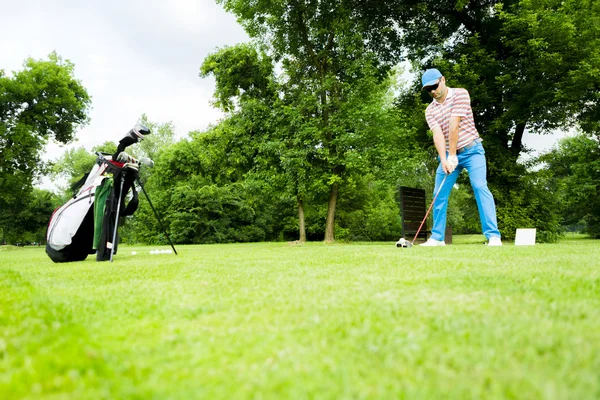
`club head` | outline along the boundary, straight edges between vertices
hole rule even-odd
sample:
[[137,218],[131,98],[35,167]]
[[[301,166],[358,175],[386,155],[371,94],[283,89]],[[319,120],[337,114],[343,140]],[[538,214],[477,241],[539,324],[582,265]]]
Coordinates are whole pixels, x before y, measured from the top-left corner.
[[143,140],[145,136],[150,134],[151,132],[149,128],[138,122],[128,133],[127,137],[125,138],[129,137],[136,143],[139,141]]
[[396,247],[399,247],[408,248],[413,246],[413,244],[409,241],[403,238],[401,238],[396,243]]
[[149,128],[139,122],[138,121],[132,130],[138,135],[143,136],[150,134],[151,132]]

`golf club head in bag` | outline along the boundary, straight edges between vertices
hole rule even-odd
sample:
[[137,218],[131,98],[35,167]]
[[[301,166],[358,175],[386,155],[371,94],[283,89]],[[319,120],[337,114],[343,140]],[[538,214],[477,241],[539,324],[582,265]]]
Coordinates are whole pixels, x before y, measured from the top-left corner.
[[142,158],[137,159],[125,152],[121,152],[117,157],[117,161],[127,164],[133,164],[138,166],[143,165],[149,167],[153,167],[154,165],[154,161],[149,158],[145,157],[140,157]]
[[139,140],[143,140],[145,136],[151,133],[150,129],[142,124],[138,122],[130,131],[128,134],[133,137],[137,137]]
[[149,128],[138,122],[127,134],[125,137],[120,140],[117,150],[113,155],[112,159],[117,160],[120,153],[124,151],[128,147],[144,139],[147,134],[148,136],[151,132]]

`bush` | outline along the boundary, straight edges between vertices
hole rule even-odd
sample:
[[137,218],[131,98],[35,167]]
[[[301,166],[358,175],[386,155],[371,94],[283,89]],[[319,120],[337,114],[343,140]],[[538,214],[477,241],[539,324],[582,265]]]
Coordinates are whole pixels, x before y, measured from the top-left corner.
[[336,240],[369,241],[381,241],[396,240],[401,234],[401,219],[399,207],[395,197],[395,188],[382,181],[375,181],[371,175],[362,177],[356,177],[347,183],[341,192],[336,211]]
[[560,208],[556,197],[545,185],[543,180],[538,179],[537,173],[530,173],[522,178],[519,185],[504,191],[500,190],[496,196],[498,224],[503,237],[508,240],[514,240],[517,228],[537,228],[536,242],[556,242],[561,237],[562,233]]

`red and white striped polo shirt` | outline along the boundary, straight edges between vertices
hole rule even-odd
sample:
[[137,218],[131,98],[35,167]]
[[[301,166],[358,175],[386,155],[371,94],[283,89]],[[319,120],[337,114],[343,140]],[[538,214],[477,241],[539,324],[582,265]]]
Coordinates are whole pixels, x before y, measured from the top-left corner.
[[446,140],[446,148],[449,148],[448,138],[449,136],[449,127],[450,117],[456,116],[460,117],[457,147],[457,150],[467,145],[479,137],[474,121],[468,90],[461,88],[448,88],[448,92],[443,104],[434,99],[428,106],[425,113],[429,128],[433,130],[436,126],[440,126]]

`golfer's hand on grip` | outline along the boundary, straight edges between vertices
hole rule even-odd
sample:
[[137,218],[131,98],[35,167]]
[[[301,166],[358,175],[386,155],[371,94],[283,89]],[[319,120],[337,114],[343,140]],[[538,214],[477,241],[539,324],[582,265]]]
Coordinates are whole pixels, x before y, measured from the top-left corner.
[[451,174],[456,168],[458,164],[458,160],[457,160],[456,156],[449,156],[448,159],[442,161],[442,167],[445,173],[447,174]]

